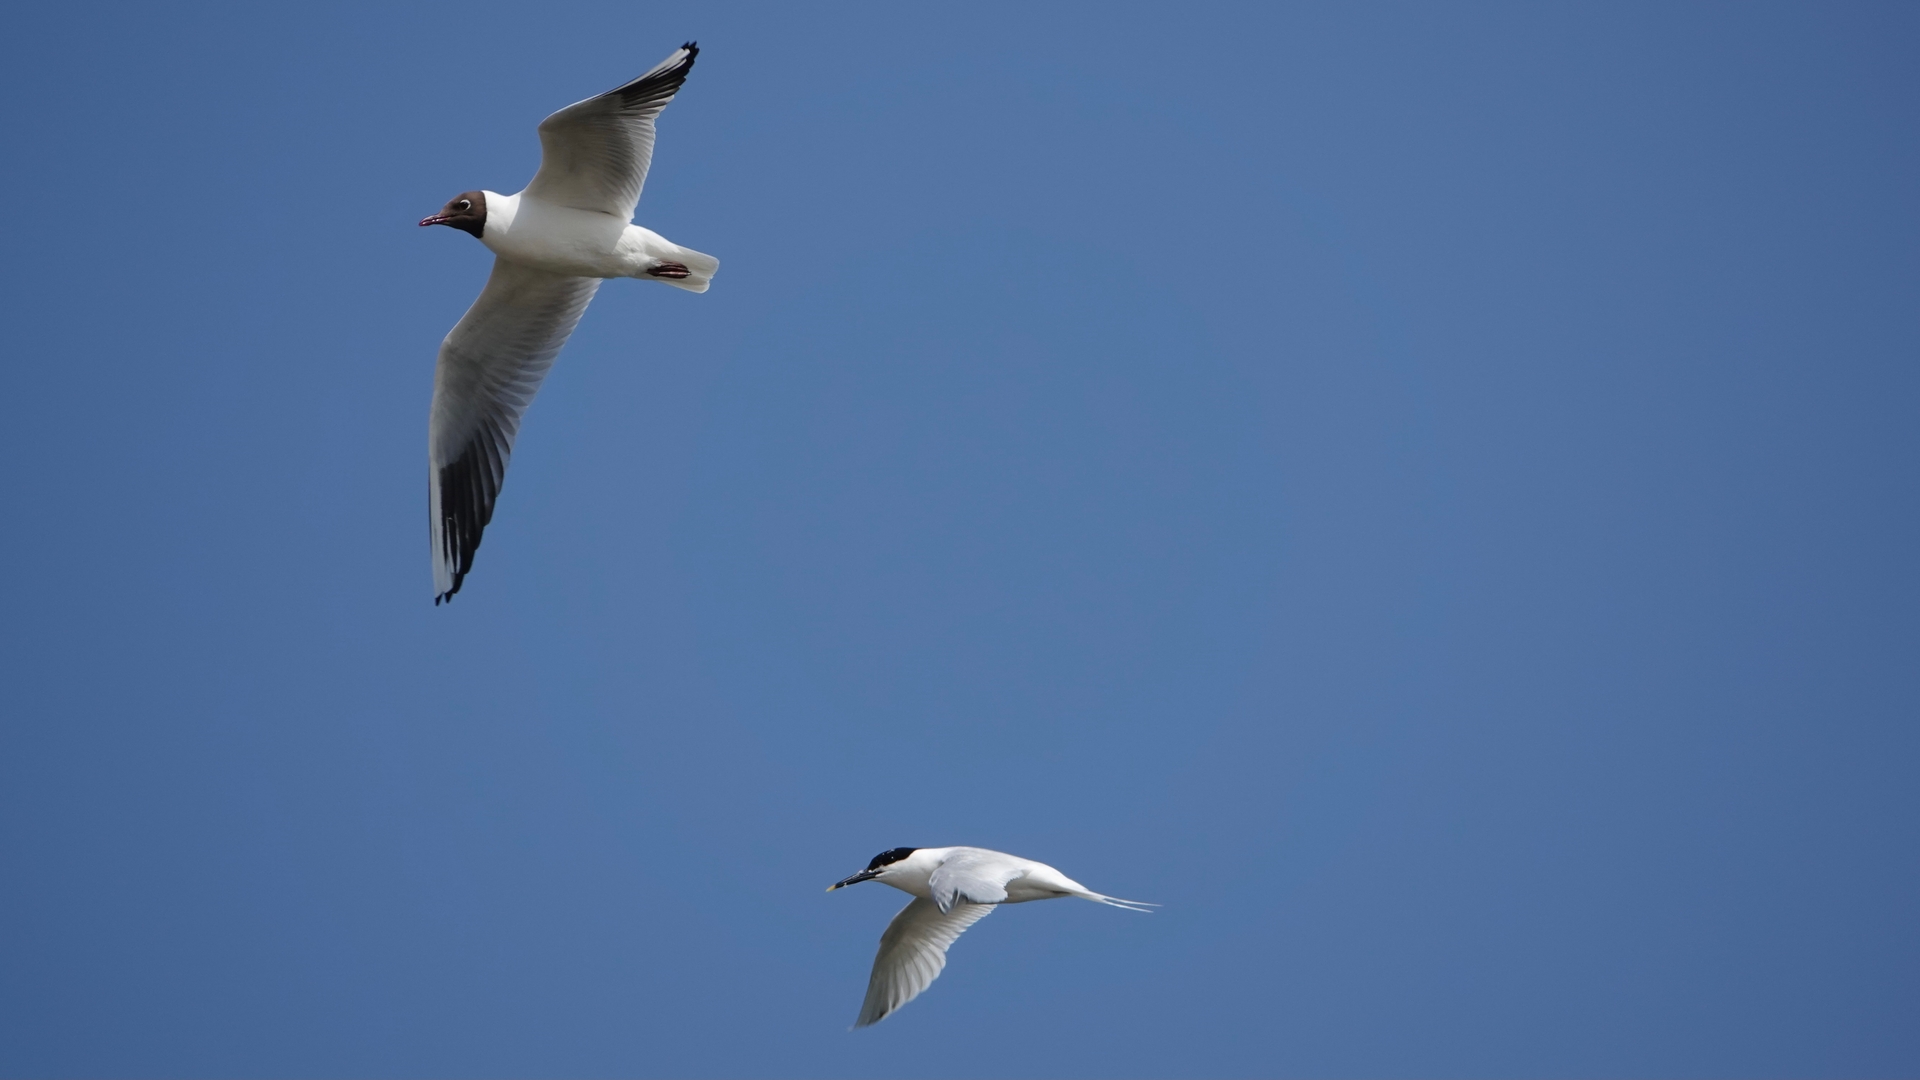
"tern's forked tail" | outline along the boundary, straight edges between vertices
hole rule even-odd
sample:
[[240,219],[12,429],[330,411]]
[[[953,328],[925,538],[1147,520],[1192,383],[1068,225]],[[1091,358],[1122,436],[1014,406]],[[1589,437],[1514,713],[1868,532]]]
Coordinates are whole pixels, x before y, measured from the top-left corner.
[[1163,905],[1153,903],[1128,900],[1087,891],[1077,894],[1083,898],[1128,910],[1146,913],[1151,913],[1153,909]]

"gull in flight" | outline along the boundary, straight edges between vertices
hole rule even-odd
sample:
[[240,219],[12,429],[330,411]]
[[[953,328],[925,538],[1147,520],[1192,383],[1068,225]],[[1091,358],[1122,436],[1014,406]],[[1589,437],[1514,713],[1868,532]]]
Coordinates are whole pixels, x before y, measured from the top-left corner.
[[1000,852],[971,847],[899,848],[880,853],[866,869],[829,887],[828,892],[867,880],[878,880],[916,897],[893,918],[881,938],[865,999],[854,1027],[873,1025],[923,992],[945,967],[947,949],[965,929],[992,912],[997,905],[1074,896],[1134,911],[1146,911],[1157,905],[1115,898],[1088,890],[1051,866]]
[[436,605],[458,593],[492,515],[521,418],[603,278],[647,278],[696,293],[706,292],[719,261],[630,223],[653,156],[656,120],[684,82],[700,50],[690,41],[656,67],[623,86],[556,111],[539,125],[543,161],[526,189],[511,196],[483,190],[463,192],[419,225],[445,225],[472,234],[497,256],[491,275],[480,296],[444,340],[439,350],[429,432],[431,546]]

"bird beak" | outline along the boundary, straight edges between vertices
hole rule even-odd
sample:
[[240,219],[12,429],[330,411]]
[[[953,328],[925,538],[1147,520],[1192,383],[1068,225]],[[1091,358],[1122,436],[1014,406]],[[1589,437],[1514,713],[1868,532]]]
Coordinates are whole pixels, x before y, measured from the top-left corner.
[[843,887],[869,880],[878,876],[879,871],[873,870],[864,870],[829,887],[826,891],[830,892]]
[[421,227],[447,223],[450,219],[445,215],[438,214],[419,221]]

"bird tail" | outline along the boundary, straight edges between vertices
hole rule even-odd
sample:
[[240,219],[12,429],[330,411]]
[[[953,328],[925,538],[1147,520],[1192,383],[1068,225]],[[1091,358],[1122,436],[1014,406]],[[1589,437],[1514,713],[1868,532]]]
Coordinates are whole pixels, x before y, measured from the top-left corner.
[[1076,894],[1083,898],[1128,910],[1146,913],[1151,913],[1152,909],[1161,906],[1155,903],[1135,901],[1117,898],[1088,891]]
[[696,293],[703,293],[708,290],[712,278],[719,268],[719,260],[707,254],[675,245],[677,252],[675,258],[689,269],[689,276],[683,279],[658,278],[664,283]]

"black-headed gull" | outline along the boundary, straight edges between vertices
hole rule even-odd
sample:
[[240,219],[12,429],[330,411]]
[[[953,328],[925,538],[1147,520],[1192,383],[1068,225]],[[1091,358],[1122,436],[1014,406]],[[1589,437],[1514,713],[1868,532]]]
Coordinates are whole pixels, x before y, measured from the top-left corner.
[[917,996],[937,978],[945,966],[947,950],[963,931],[1000,905],[1073,896],[1140,912],[1158,905],[1115,898],[1088,890],[1049,865],[999,852],[971,847],[909,848],[893,848],[874,857],[866,869],[829,887],[828,892],[867,880],[878,880],[916,897],[887,925],[873,964],[866,996],[854,1027],[873,1025]]
[[420,225],[446,225],[472,234],[497,255],[492,274],[477,300],[448,335],[439,350],[429,433],[431,539],[436,605],[459,591],[491,517],[522,415],[603,279],[632,277],[656,280],[697,293],[706,292],[719,261],[631,223],[653,152],[656,119],[682,85],[700,50],[690,41],[653,69],[624,85],[551,114],[539,126],[543,161],[524,191],[510,196],[484,190],[464,192]]

